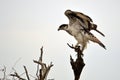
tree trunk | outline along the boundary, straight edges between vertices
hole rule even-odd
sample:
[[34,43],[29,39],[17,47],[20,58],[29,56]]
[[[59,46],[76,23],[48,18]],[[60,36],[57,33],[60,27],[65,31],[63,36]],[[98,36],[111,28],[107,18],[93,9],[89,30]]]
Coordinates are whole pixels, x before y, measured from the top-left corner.
[[71,55],[70,57],[70,61],[74,74],[74,80],[79,80],[80,78],[81,73],[83,69],[83,68],[85,65],[83,58],[83,54],[81,50],[80,51],[80,46],[76,47],[71,46],[68,44],[69,47],[73,49],[74,49],[77,54],[77,57],[75,61],[74,60]]

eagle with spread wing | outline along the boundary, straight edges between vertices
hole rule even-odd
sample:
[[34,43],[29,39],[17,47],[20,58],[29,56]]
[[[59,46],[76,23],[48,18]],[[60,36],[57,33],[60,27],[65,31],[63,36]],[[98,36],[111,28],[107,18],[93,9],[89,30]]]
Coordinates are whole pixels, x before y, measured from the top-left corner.
[[93,23],[93,20],[88,16],[82,13],[74,11],[68,10],[67,11],[66,9],[65,14],[68,18],[69,20],[69,24],[63,24],[59,26],[58,31],[60,30],[64,30],[70,34],[70,35],[74,36],[77,41],[76,47],[77,46],[79,46],[79,44],[82,46],[81,51],[84,51],[85,47],[86,47],[88,42],[91,41],[97,43],[102,47],[105,49],[106,49],[105,45],[96,37],[89,31],[94,30],[101,34],[103,36],[105,36],[103,33],[98,30],[97,29],[97,25]]

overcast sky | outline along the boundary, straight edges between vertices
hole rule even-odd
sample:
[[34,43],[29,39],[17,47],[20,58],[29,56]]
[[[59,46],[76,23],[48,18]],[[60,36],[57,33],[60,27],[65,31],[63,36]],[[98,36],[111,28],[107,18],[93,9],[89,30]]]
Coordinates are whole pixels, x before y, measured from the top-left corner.
[[[84,12],[82,13],[89,15],[98,26],[98,29],[103,32],[106,36],[104,37],[95,32],[92,32],[106,45],[107,49],[108,50],[105,50],[97,44],[90,42],[90,44],[88,44],[87,48],[84,52],[84,60],[86,65],[85,66],[81,75],[81,80],[120,80],[120,50],[119,52],[120,45],[120,41],[119,43],[120,38],[119,33],[120,35],[120,0],[0,0],[0,68],[3,68],[3,66],[7,66],[7,72],[5,72],[9,74],[12,70],[12,66],[20,74],[24,72],[23,65],[25,65],[28,69],[29,73],[35,76],[36,69],[36,65],[33,63],[33,59],[38,59],[40,51],[40,49],[43,45],[44,49],[44,61],[48,64],[53,61],[54,66],[52,67],[48,77],[48,79],[63,80],[73,80],[74,76],[69,61],[70,54],[71,55],[75,58],[75,54],[74,51],[67,46],[67,42],[68,43],[76,45],[76,40],[64,31],[57,32],[58,26],[64,23],[68,23],[68,19],[67,18],[64,14],[65,10],[70,9],[74,11]],[[0,71],[0,78],[2,77],[2,73]]]

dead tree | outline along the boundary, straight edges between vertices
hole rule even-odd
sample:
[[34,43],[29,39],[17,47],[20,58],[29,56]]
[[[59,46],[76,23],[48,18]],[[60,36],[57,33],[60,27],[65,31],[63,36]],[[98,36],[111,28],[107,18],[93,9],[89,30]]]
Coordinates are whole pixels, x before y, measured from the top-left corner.
[[[36,71],[37,80],[46,80],[47,78],[47,76],[50,70],[53,65],[51,61],[50,65],[46,66],[45,62],[44,64],[42,59],[43,55],[43,46],[41,49],[41,53],[38,61],[34,60],[33,59],[34,63],[37,63],[37,73]],[[41,68],[38,67],[41,66]]]
[[83,54],[81,50],[80,51],[80,46],[75,47],[71,46],[68,44],[69,47],[73,49],[74,49],[77,54],[77,57],[75,62],[73,58],[72,57],[71,55],[70,57],[70,61],[74,74],[74,80],[79,80],[80,76],[84,66],[85,66],[85,65],[84,61],[82,57],[83,57]]
[[[50,63],[50,65],[47,66],[46,63],[43,63],[42,57],[43,57],[43,47],[41,48],[41,53],[38,61],[35,60],[32,61],[37,64],[37,71],[36,71],[36,75],[37,77],[35,78],[35,80],[46,80],[47,79],[47,76],[51,68],[53,66],[52,62]],[[26,78],[22,78],[21,75],[18,74],[16,71],[12,74],[9,75],[12,76],[13,78],[16,78],[14,80],[20,79],[19,80],[30,80],[30,77],[27,69],[26,66],[23,66],[25,71],[26,71],[24,72],[26,75],[25,75]],[[41,67],[40,67],[41,66]],[[26,78],[27,78],[27,79]]]

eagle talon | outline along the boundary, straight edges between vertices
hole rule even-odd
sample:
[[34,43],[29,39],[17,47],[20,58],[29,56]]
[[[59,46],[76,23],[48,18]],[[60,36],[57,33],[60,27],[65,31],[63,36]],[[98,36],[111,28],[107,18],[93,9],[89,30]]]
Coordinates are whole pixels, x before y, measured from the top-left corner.
[[81,50],[79,45],[77,45],[74,47],[76,52],[78,50],[80,49]]
[[80,48],[80,46],[78,45],[76,45],[75,48]]
[[81,53],[79,54],[83,57],[84,56],[83,51],[80,47],[82,47],[78,45],[76,46],[75,47],[75,52]]

